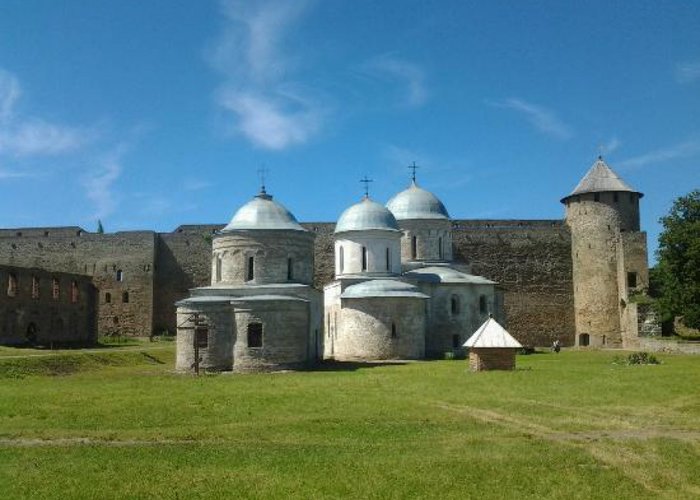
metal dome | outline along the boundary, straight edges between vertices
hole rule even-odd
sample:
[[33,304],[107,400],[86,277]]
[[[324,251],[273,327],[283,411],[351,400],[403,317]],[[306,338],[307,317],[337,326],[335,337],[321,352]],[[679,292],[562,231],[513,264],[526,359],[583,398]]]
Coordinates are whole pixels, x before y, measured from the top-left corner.
[[222,229],[222,232],[241,230],[284,230],[307,231],[297,221],[293,215],[283,206],[273,200],[271,195],[269,195],[263,190],[260,194],[256,195],[253,199],[241,207],[235,214],[227,226]]
[[406,297],[424,299],[430,298],[421,292],[417,287],[409,283],[393,279],[377,279],[363,282],[347,287],[341,295],[341,298],[359,298],[382,297]]
[[399,227],[395,217],[386,207],[365,197],[362,201],[350,207],[343,212],[337,222],[335,232],[375,230],[399,231]]
[[397,220],[426,219],[433,219],[449,220],[449,215],[443,203],[432,193],[417,186],[414,180],[410,187],[394,196],[386,205],[388,209],[392,212]]

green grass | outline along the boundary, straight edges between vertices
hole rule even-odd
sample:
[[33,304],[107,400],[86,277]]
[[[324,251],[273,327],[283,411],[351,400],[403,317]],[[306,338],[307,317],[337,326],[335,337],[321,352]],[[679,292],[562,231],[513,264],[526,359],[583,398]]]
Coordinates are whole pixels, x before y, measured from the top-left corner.
[[[516,372],[468,373],[466,361],[439,361],[278,374],[185,376],[173,374],[173,345],[167,345],[139,357],[139,350],[91,354],[68,376],[24,375],[0,379],[0,482],[3,498],[333,498],[342,497],[365,498],[697,498],[700,493],[700,357],[660,355],[661,366],[620,366],[612,363],[615,352],[571,352],[519,356]],[[101,356],[116,356],[120,362],[104,363]]]

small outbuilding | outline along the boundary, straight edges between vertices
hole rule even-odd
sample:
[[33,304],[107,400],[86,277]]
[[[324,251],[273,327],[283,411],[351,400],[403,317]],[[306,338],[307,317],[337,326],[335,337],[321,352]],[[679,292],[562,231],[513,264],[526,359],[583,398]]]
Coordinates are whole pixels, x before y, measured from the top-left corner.
[[471,371],[496,370],[513,370],[515,366],[515,355],[517,350],[522,348],[521,344],[513,337],[494,319],[490,316],[462,346],[469,348],[469,363]]

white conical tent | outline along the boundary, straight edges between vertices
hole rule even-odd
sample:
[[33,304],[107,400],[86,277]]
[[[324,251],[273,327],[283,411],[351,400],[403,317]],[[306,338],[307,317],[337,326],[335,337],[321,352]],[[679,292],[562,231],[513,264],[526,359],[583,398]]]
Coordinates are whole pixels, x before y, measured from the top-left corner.
[[512,348],[519,349],[523,346],[513,337],[493,318],[488,318],[477,330],[462,346],[472,348]]

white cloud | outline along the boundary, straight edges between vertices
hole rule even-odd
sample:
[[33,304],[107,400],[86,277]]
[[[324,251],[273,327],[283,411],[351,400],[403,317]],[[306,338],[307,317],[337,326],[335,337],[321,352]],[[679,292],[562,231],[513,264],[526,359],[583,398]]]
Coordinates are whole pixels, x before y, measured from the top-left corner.
[[19,178],[23,178],[34,177],[34,175],[28,172],[23,171],[9,170],[0,168],[0,180]]
[[700,155],[700,135],[671,146],[651,151],[645,154],[624,160],[618,163],[618,167],[623,168],[637,168],[649,165],[660,164],[673,160],[692,157]]
[[366,73],[377,78],[388,78],[396,81],[405,86],[405,91],[403,99],[403,104],[410,107],[417,107],[425,104],[428,98],[428,92],[425,86],[425,74],[422,68],[416,64],[405,60],[400,59],[388,54],[371,59],[362,65],[361,69]]
[[82,182],[85,189],[86,197],[93,203],[95,210],[93,217],[99,219],[103,219],[110,215],[115,211],[117,203],[116,197],[113,191],[113,185],[119,178],[123,170],[121,161],[125,148],[121,146],[98,160],[93,170],[83,177]]
[[562,140],[570,139],[573,135],[573,131],[571,127],[565,123],[557,116],[555,112],[542,106],[531,103],[518,98],[511,98],[501,101],[487,103],[498,108],[510,109],[520,113],[539,131],[555,138]]
[[605,155],[610,154],[616,150],[620,147],[621,143],[617,137],[613,137],[607,142],[600,145],[600,154]]
[[689,62],[681,63],[676,66],[676,79],[679,83],[683,84],[692,83],[696,81],[700,80],[700,60],[695,62]]
[[222,9],[226,22],[223,33],[209,52],[208,59],[213,68],[225,75],[226,79],[217,94],[217,103],[235,116],[235,130],[255,145],[266,149],[281,150],[307,142],[320,131],[327,111],[319,101],[315,92],[306,91],[293,77],[297,68],[297,60],[285,50],[291,30],[296,27],[311,2],[305,1],[278,1],[246,2],[230,0],[222,3]]
[[17,78],[12,74],[0,68],[0,154],[20,156],[47,155],[56,155],[77,150],[92,139],[92,134],[82,129],[61,124],[51,123],[41,119],[18,115],[14,107],[21,94],[21,87]]

